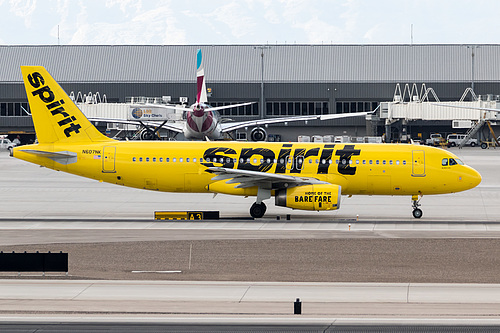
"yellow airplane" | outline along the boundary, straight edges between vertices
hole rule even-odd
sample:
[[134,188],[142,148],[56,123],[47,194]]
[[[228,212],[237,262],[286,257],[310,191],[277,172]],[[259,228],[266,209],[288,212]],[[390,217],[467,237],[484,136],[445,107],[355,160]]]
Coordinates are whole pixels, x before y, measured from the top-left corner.
[[115,141],[103,135],[89,122],[64,91],[42,66],[22,66],[21,70],[39,144],[16,147],[11,151],[14,157],[52,169],[115,184],[151,190],[173,192],[220,193],[245,196],[256,196],[256,201],[249,210],[252,217],[259,218],[265,214],[266,207],[263,201],[274,196],[276,205],[300,210],[335,210],[340,208],[341,195],[407,195],[412,197],[414,218],[422,217],[419,201],[423,195],[452,193],[470,189],[480,184],[481,176],[477,171],[463,163],[457,156],[443,149],[405,144],[348,144],[225,142],[175,142]]

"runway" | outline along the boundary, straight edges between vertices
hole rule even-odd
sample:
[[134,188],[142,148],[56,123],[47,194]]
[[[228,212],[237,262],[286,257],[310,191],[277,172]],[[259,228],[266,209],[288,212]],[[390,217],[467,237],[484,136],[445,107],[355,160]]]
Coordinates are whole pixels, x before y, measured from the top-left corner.
[[[0,319],[3,323],[36,321],[33,327],[55,320],[63,322],[119,322],[218,325],[255,322],[278,328],[291,322],[320,331],[335,331],[335,325],[419,325],[500,325],[500,271],[498,239],[500,235],[500,179],[497,175],[500,155],[496,150],[476,149],[452,150],[482,174],[483,182],[472,191],[440,196],[429,196],[422,199],[424,215],[419,221],[411,218],[411,200],[406,197],[344,197],[340,211],[322,213],[294,211],[269,204],[266,218],[254,221],[242,220],[254,199],[204,194],[173,194],[136,190],[98,182],[37,167],[0,153],[0,248],[4,251],[64,251],[69,253],[70,265],[69,276],[32,274],[0,273]],[[192,222],[153,221],[154,210],[191,210],[192,206],[204,210],[220,210],[224,220]],[[303,302],[304,313],[299,318],[290,313],[294,301],[298,296]]]

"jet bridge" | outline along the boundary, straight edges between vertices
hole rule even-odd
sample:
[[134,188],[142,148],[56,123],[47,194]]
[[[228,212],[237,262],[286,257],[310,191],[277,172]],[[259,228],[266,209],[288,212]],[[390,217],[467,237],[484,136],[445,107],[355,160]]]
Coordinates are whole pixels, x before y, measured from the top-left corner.
[[[408,122],[418,120],[431,121],[435,120],[446,121],[450,121],[453,128],[467,128],[469,136],[463,141],[465,142],[480,129],[485,122],[495,122],[500,120],[500,96],[494,95],[476,96],[471,88],[467,88],[459,101],[449,102],[441,102],[432,88],[427,88],[424,83],[419,90],[416,84],[410,85],[407,83],[402,91],[400,84],[397,84],[392,102],[380,102],[380,119],[385,120],[386,132],[386,138],[391,138],[391,125],[401,120],[404,129]],[[499,112],[493,111],[480,110],[480,108],[495,109],[499,109]],[[471,99],[467,102],[465,99]]]

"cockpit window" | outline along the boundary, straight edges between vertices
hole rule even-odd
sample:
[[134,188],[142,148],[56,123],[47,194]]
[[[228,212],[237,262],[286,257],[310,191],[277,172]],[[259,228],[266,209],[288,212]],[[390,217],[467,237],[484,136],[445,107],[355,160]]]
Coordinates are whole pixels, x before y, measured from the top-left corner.
[[458,164],[455,159],[451,158],[449,160],[449,165],[451,166],[456,165]]
[[456,162],[460,165],[464,165],[463,161],[459,160],[461,159],[456,159]]
[[448,159],[446,158],[445,157],[442,161],[442,166],[448,166]]

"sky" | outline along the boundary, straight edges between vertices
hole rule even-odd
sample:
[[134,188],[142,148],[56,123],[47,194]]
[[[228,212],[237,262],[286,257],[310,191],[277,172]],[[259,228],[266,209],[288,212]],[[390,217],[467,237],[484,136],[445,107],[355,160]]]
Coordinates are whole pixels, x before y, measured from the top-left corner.
[[208,1],[194,0],[0,0],[0,45],[196,45],[261,44],[486,44],[500,44],[500,1],[494,0],[476,1],[460,0],[243,0],[232,1],[212,0]]

